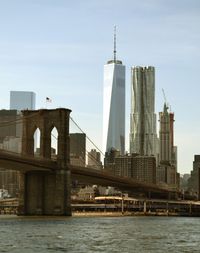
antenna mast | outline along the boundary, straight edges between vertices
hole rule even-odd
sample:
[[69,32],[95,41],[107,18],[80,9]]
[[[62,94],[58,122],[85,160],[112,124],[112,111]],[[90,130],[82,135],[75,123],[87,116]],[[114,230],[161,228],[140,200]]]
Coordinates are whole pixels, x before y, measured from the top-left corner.
[[116,64],[116,26],[114,26],[114,52],[113,50],[114,56],[114,61]]

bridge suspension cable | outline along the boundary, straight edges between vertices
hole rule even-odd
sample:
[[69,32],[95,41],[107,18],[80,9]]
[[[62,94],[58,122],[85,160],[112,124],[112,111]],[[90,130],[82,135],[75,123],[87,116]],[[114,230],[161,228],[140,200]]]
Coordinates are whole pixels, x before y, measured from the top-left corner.
[[[99,161],[86,149],[86,153],[88,157],[89,157],[95,162]],[[51,135],[55,140],[59,140],[58,139],[55,135],[51,133]]]
[[71,122],[72,121],[80,131],[86,135],[86,137],[91,144],[104,156],[106,156],[104,154],[96,145],[91,139],[91,137],[90,139],[87,135],[80,127],[74,120],[70,115]]

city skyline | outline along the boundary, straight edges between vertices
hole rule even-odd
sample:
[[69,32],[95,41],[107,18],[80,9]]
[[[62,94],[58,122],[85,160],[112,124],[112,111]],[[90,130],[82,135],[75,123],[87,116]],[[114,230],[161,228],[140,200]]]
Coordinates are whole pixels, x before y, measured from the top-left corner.
[[200,113],[198,109],[198,99],[200,78],[198,74],[199,68],[199,48],[200,36],[198,32],[200,24],[200,1],[161,1],[127,1],[123,2],[109,1],[90,1],[71,3],[65,3],[65,1],[39,1],[29,2],[21,0],[17,2],[13,0],[0,3],[0,30],[1,34],[0,61],[0,72],[1,94],[0,105],[1,109],[9,109],[9,91],[14,90],[33,90],[37,95],[37,108],[46,107],[45,100],[47,96],[53,100],[49,107],[64,107],[72,109],[72,116],[101,149],[102,131],[102,123],[103,99],[103,66],[105,62],[112,54],[112,36],[113,26],[117,24],[119,37],[119,57],[127,67],[126,74],[126,150],[128,150],[129,140],[127,136],[129,132],[130,112],[130,66],[145,65],[153,65],[156,69],[156,79],[155,83],[156,89],[156,114],[162,110],[164,100],[162,94],[162,88],[166,91],[167,100],[176,116],[176,120],[174,125],[175,143],[178,147],[178,171],[182,173],[190,172],[194,155],[200,153],[199,139]]

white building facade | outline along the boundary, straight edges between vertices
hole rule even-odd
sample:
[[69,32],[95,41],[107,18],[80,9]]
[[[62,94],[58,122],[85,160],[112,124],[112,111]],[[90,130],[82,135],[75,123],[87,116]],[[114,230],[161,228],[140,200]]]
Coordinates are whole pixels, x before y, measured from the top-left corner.
[[103,104],[103,152],[109,152],[113,148],[119,150],[122,155],[125,151],[125,67],[121,61],[115,59],[108,62],[104,67],[104,90],[103,99],[104,97]]
[[137,153],[141,155],[149,155],[147,156],[153,155],[157,156],[158,150],[158,141],[156,131],[156,125],[155,102],[155,70],[153,66],[143,67],[140,66],[136,67],[131,67],[131,104],[130,127],[130,153]]

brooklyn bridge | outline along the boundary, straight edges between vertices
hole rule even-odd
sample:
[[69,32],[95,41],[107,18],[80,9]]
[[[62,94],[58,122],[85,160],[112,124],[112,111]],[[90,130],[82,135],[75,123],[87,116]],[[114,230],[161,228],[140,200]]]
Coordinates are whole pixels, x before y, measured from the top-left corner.
[[[112,186],[122,191],[133,192],[139,192],[148,196],[152,194],[156,196],[161,196],[165,198],[176,197],[177,191],[149,183],[141,182],[131,178],[117,176],[104,169],[100,170],[83,166],[74,165],[70,164],[70,150],[69,123],[71,110],[63,108],[58,109],[26,110],[22,111],[22,143],[21,154],[18,154],[4,150],[0,150],[0,167],[9,170],[17,170],[20,176],[19,185],[19,198],[18,215],[71,215],[71,183],[72,179],[80,180],[88,184],[94,184],[106,186]],[[58,131],[57,154],[56,158],[51,156],[51,133],[54,126]],[[40,140],[40,152],[39,157],[34,156],[34,133],[38,127],[41,133]]]

